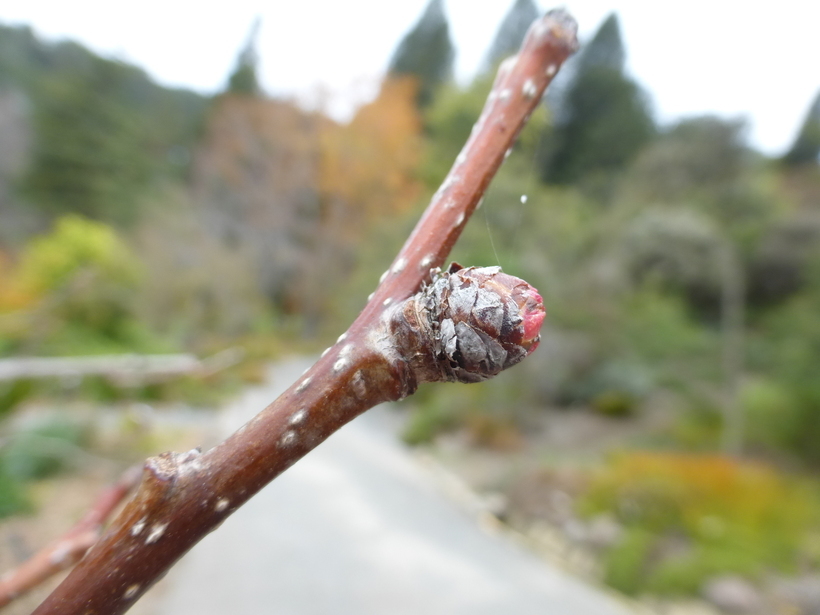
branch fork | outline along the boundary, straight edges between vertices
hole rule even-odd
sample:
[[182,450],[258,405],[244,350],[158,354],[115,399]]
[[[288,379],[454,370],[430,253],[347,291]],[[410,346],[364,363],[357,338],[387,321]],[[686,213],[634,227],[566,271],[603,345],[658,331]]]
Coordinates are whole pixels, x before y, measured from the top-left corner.
[[501,272],[499,268],[460,268],[457,264],[442,274],[440,268],[520,131],[562,63],[577,47],[575,22],[564,11],[552,11],[531,26],[519,54],[503,63],[479,120],[446,179],[363,310],[345,334],[291,388],[230,437],[207,452],[167,453],[147,460],[138,493],[64,581],[36,611],[35,615],[114,615],[125,612],[171,565],[261,488],[347,422],[378,403],[401,399],[412,393],[421,382],[444,381],[478,382],[520,361],[538,345],[538,330],[544,317],[542,298],[525,282]]

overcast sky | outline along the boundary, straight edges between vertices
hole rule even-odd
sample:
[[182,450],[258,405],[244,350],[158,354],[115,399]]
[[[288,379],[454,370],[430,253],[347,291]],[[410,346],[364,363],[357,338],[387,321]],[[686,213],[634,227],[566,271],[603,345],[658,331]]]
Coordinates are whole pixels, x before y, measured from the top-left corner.
[[[320,99],[340,116],[352,101],[370,96],[397,42],[419,17],[428,0],[235,0],[220,2],[181,0],[142,0],[132,3],[103,0],[1,0],[0,24],[26,24],[48,39],[72,38],[103,54],[138,64],[161,83],[213,93],[223,86],[256,15],[263,19],[258,40],[262,84],[269,92],[315,102]],[[683,116],[707,113],[748,118],[750,143],[769,153],[778,154],[790,143],[820,85],[820,0],[781,0],[761,10],[762,3],[733,0],[690,0],[674,3],[645,0],[570,0],[564,4],[579,22],[582,39],[590,37],[609,12],[618,11],[627,45],[629,72],[649,91],[657,118],[664,123]],[[513,0],[444,0],[457,50],[457,78],[465,83],[480,64],[497,27]]]

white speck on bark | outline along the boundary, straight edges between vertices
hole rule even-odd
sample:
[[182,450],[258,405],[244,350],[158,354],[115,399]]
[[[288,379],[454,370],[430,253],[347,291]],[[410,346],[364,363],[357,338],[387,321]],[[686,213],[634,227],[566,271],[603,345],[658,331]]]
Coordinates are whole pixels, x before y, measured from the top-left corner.
[[322,358],[327,355],[327,353],[332,349],[329,347],[322,352],[321,356]]
[[389,297],[383,301],[383,305],[386,306],[390,305],[392,303],[393,299]]
[[[461,180],[460,176],[454,175],[447,177],[435,194],[433,198],[438,198],[441,196],[456,183]],[[481,122],[480,118],[474,127],[479,126]]]
[[387,277],[389,273],[389,270],[385,270],[379,279],[379,283],[382,283]]
[[550,77],[554,76],[556,74],[557,70],[557,66],[554,64],[550,64],[546,69],[545,74]]
[[458,155],[455,161],[456,165],[460,165],[464,163],[467,159],[467,155],[465,151],[463,149]]
[[160,539],[163,536],[168,526],[167,522],[162,524],[155,524],[152,528],[146,539],[145,544],[150,544],[154,543]]
[[220,498],[215,504],[214,509],[217,512],[221,512],[225,511],[228,507],[230,503],[229,499],[224,498]]
[[304,407],[294,413],[289,420],[289,424],[296,425],[304,421],[307,416],[307,411]]
[[340,343],[344,341],[347,337],[347,332],[343,333],[337,338],[337,343]]
[[464,213],[460,213],[458,217],[455,222],[455,227],[459,227],[460,226],[464,223],[465,219],[465,217]]
[[312,378],[311,377],[307,377],[299,384],[295,391],[297,394],[301,393],[308,387],[310,383]]
[[512,152],[512,148],[508,148],[510,149],[507,149],[504,155],[504,158],[505,160],[510,156]]
[[476,209],[480,209],[482,206],[484,201],[484,197],[481,197],[478,202],[476,208]]
[[518,58],[517,54],[508,58],[502,62],[499,66],[498,73],[500,74],[504,74],[510,71],[515,65],[517,62]]
[[375,292],[373,292],[368,295],[367,300],[368,302],[372,300],[375,295]]
[[537,87],[532,79],[527,79],[524,83],[522,87],[522,94],[525,98],[530,99],[534,98],[537,93]]
[[135,537],[141,533],[144,528],[146,523],[147,517],[143,517],[133,525],[130,531],[131,535]]
[[333,370],[335,373],[339,373],[345,370],[350,365],[349,361],[345,358],[340,358],[333,364]]
[[123,595],[124,599],[128,600],[132,598],[136,595],[140,588],[140,584],[133,584],[126,589]]
[[500,100],[505,102],[510,99],[511,95],[511,92],[509,88],[504,88],[499,94],[499,98]]
[[296,432],[292,430],[289,430],[284,433],[280,439],[280,445],[284,447],[288,447],[292,445],[296,442],[297,438]]
[[428,254],[421,260],[419,265],[420,269],[424,271],[425,270],[429,268],[432,264],[433,260],[433,256]]
[[392,269],[393,274],[398,274],[402,272],[405,268],[407,264],[407,259],[403,257],[397,260]]

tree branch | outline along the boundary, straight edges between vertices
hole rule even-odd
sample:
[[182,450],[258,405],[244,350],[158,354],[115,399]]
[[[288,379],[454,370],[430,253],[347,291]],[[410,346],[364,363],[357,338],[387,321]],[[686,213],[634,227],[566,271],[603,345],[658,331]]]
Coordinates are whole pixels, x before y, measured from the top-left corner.
[[[141,488],[104,535],[63,582],[36,611],[34,615],[113,615],[124,612],[182,555],[261,488],[347,422],[380,402],[402,399],[413,392],[420,382],[440,380],[474,381],[487,378],[524,357],[536,345],[544,308],[536,291],[522,281],[499,272],[498,268],[453,270],[431,279],[431,270],[441,266],[505,156],[557,70],[576,47],[576,24],[564,11],[552,11],[532,25],[519,54],[503,63],[480,119],[446,179],[361,314],[330,350],[278,399],[221,444],[206,452],[165,453],[146,461]],[[425,282],[432,284],[418,292]]]
[[88,549],[99,539],[103,525],[116,508],[137,485],[141,476],[141,466],[135,466],[128,469],[115,484],[109,486],[99,495],[96,501],[83,518],[61,537],[41,550],[17,568],[6,573],[0,579],[0,608],[26,593],[55,574],[71,566],[81,559]]

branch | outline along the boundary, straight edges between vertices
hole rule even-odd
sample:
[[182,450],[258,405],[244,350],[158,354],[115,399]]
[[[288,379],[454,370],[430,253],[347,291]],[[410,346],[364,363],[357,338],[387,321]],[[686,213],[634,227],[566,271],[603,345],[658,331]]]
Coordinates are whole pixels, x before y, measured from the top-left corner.
[[431,270],[441,266],[512,144],[562,62],[577,48],[575,21],[562,11],[552,11],[532,25],[518,55],[503,63],[481,116],[445,181],[359,316],[333,347],[286,392],[225,441],[207,452],[165,453],[146,461],[142,483],[137,493],[102,538],[44,603],[35,611],[35,615],[122,614],[188,550],[266,484],[343,425],[376,404],[403,399],[425,381],[474,381],[485,379],[520,360],[536,346],[543,310],[539,295],[528,284],[494,269],[451,269],[431,279]]
[[60,538],[48,545],[17,568],[0,577],[0,608],[26,593],[55,574],[75,564],[100,537],[103,525],[116,508],[137,485],[141,475],[141,466],[134,466],[125,472],[116,483],[106,488],[99,496],[85,516]]

